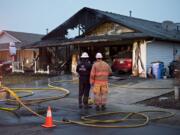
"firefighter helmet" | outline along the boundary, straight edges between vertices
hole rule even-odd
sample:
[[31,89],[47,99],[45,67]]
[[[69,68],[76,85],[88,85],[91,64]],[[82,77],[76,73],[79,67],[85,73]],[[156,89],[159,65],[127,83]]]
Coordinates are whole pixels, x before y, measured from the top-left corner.
[[87,52],[83,52],[81,56],[81,58],[89,58],[89,56]]
[[97,53],[96,56],[97,60],[99,58],[102,58],[103,57],[101,53]]

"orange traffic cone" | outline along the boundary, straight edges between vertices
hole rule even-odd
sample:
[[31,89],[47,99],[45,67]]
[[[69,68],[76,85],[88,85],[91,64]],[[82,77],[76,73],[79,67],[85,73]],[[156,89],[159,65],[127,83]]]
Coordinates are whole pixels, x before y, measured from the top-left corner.
[[57,126],[53,124],[53,121],[52,114],[50,106],[48,106],[47,114],[45,123],[42,125],[43,127],[47,128],[51,128]]

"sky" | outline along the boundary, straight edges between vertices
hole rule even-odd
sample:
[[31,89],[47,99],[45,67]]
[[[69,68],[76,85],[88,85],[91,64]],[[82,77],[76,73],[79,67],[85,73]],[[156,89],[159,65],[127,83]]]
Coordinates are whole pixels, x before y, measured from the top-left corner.
[[165,20],[170,20],[174,22],[180,22],[180,0],[0,0],[0,30],[7,30],[23,32],[35,33],[42,34],[46,34],[47,27],[49,31],[51,31],[64,22],[72,16],[82,8],[84,7],[88,7],[101,10],[120,14],[129,16],[129,11],[132,10],[132,16],[138,18],[154,21],[161,22]]

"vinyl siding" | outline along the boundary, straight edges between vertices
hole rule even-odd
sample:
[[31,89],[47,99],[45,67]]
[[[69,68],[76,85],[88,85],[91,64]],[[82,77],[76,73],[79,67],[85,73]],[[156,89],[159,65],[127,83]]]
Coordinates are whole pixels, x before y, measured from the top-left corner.
[[[180,44],[166,42],[154,41],[153,42],[149,42],[147,45],[147,63],[146,68],[149,68],[151,66],[151,62],[157,61],[161,61],[164,62],[164,65],[167,70],[168,70],[168,66],[171,61],[178,55],[180,55]],[[175,57],[174,55],[174,49],[177,49],[177,53]]]
[[4,34],[0,36],[0,44],[2,44],[12,42],[19,42],[12,37],[5,33]]
[[174,45],[175,47],[176,50],[177,48],[177,52],[176,56],[180,56],[180,44],[176,44]]

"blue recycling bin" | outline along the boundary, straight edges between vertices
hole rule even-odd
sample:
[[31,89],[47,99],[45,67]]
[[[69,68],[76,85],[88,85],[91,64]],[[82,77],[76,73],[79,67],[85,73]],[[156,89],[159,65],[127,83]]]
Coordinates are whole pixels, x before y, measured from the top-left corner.
[[158,79],[162,79],[164,74],[164,63],[162,62],[153,62],[152,65],[152,72],[155,78]]

